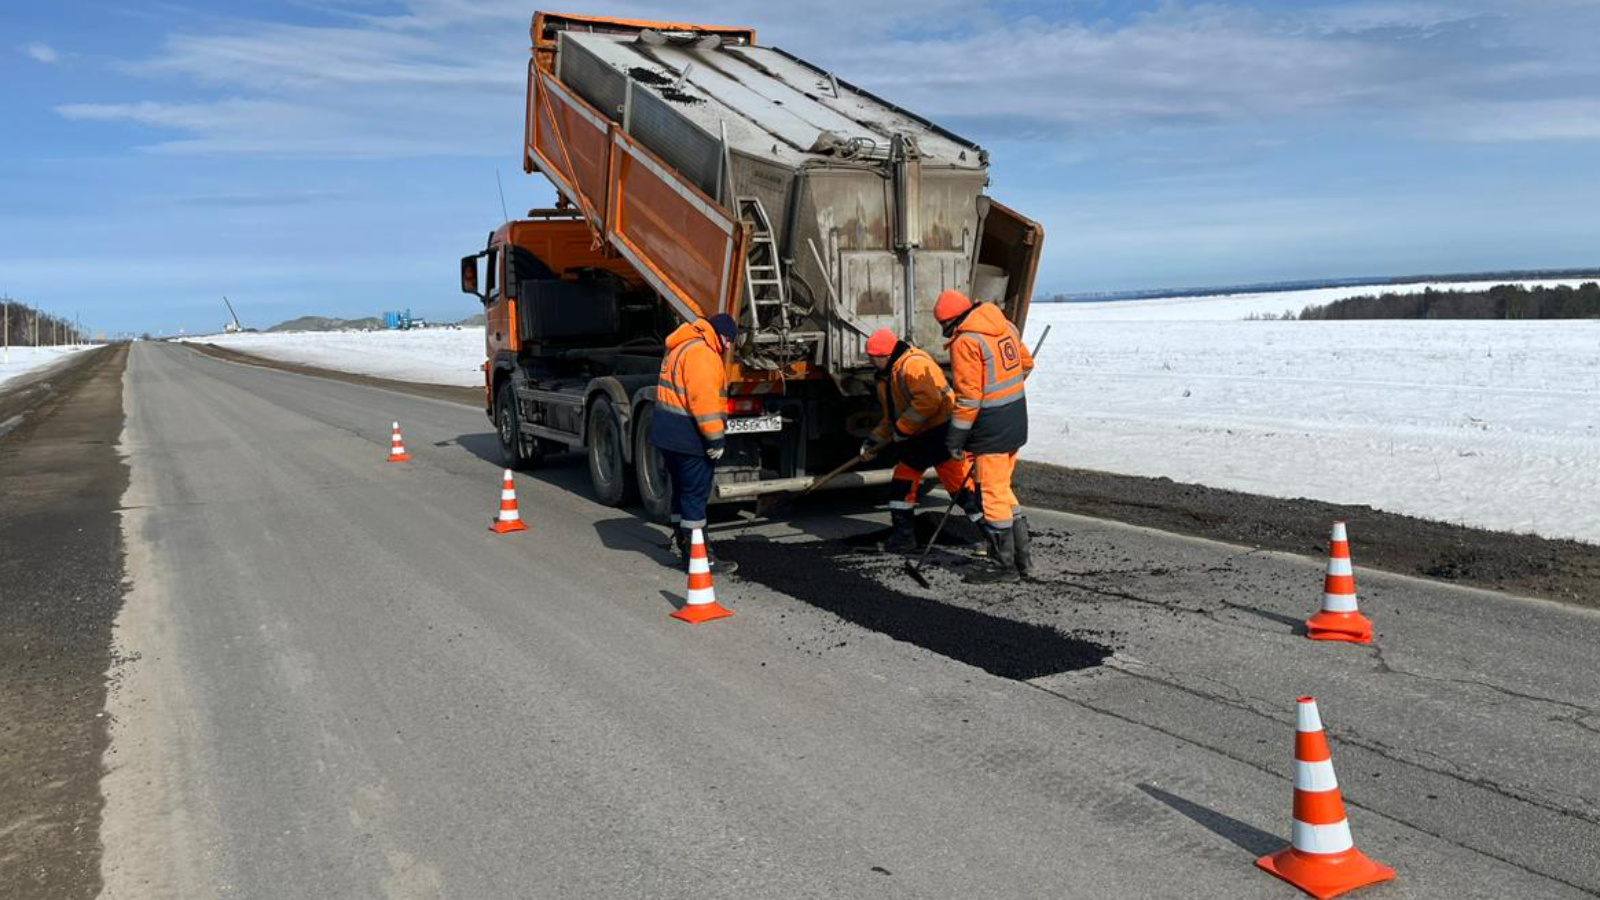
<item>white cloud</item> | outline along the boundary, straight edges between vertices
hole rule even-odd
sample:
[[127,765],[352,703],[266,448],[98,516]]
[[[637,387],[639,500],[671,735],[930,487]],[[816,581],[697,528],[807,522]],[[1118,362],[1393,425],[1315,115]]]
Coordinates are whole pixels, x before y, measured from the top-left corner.
[[1460,139],[1479,142],[1586,141],[1600,140],[1600,99],[1574,98],[1565,99],[1494,102],[1460,106],[1434,117],[1435,127]]
[[[1167,3],[1116,24],[1066,20],[1076,6],[1038,5],[1047,15],[1021,18],[980,0],[821,0],[812,4],[771,4],[755,9],[735,0],[710,0],[691,11],[661,2],[618,0],[607,12],[620,16],[751,24],[766,43],[780,45],[919,112],[990,141],[1008,137],[1082,140],[1167,127],[1273,124],[1312,119],[1363,128],[1385,119],[1407,129],[1434,120],[1434,111],[1492,99],[1539,127],[1465,129],[1441,124],[1431,133],[1454,140],[1524,140],[1587,137],[1584,124],[1556,127],[1541,105],[1551,79],[1595,84],[1589,57],[1550,59],[1509,38],[1509,23],[1532,23],[1521,6],[1387,0],[1262,12],[1235,5]],[[442,153],[515,156],[531,7],[520,0],[412,0],[378,15],[365,0],[328,0],[326,26],[226,21],[207,30],[175,33],[149,58],[125,64],[126,71],[152,81],[224,89],[240,99],[216,102],[63,106],[66,115],[135,121],[185,134],[155,146],[163,152],[347,156],[399,156]]]
[[24,48],[24,52],[35,61],[45,64],[53,64],[59,61],[60,56],[57,50],[48,44],[41,42],[34,42],[29,44]]

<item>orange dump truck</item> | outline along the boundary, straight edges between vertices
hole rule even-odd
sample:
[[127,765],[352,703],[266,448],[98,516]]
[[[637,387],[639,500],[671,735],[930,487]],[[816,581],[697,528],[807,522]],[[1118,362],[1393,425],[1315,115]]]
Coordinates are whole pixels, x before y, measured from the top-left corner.
[[[524,170],[541,173],[557,188],[556,204],[497,228],[484,251],[462,259],[462,289],[483,301],[486,312],[485,400],[509,465],[525,468],[562,449],[585,450],[596,495],[610,505],[640,501],[651,516],[664,519],[668,498],[664,470],[647,439],[664,336],[685,319],[727,311],[741,326],[730,378],[727,453],[718,467],[712,502],[737,501],[770,491],[799,489],[851,456],[878,419],[865,340],[876,328],[889,327],[947,362],[932,305],[947,287],[998,303],[1019,327],[1024,323],[1043,237],[1040,226],[986,196],[988,154],[981,147],[775,47],[759,46],[751,29],[540,13],[533,18],[523,149]],[[887,482],[888,469],[849,474],[832,485],[844,487]]]

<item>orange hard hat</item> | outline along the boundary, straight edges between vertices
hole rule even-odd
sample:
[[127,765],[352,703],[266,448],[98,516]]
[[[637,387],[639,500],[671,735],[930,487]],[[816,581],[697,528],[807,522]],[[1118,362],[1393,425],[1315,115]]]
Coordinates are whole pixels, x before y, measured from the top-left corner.
[[971,309],[974,304],[967,296],[958,291],[952,289],[943,291],[938,298],[934,310],[935,318],[943,324],[957,318]]
[[866,344],[866,353],[870,356],[890,356],[894,351],[899,339],[895,333],[887,328],[880,328],[870,335]]

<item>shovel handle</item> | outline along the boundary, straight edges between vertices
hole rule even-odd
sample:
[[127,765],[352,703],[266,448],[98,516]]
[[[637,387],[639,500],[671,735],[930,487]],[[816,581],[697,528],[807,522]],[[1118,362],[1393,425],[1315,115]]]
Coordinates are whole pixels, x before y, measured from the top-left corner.
[[[814,481],[797,496],[804,496],[819,488],[867,460],[867,456],[858,454],[828,473]],[[889,439],[879,442],[873,449],[873,453],[879,452],[890,443]]]

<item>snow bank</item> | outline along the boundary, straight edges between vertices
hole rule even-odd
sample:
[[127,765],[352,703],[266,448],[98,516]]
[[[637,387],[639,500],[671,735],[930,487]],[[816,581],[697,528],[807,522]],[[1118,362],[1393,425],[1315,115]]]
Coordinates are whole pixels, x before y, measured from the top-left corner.
[[4,389],[6,382],[24,374],[50,365],[74,353],[93,348],[91,344],[59,347],[10,347],[8,363],[4,356],[0,356],[0,390]]
[[242,333],[189,337],[182,340],[214,344],[272,359],[399,380],[458,386],[480,386],[484,377],[480,368],[485,356],[485,335],[483,326],[385,331]]
[[1600,321],[1254,321],[1095,320],[1065,305],[1036,305],[1029,322],[1030,341],[1049,323],[1055,327],[1028,389],[1032,428],[1025,458],[1118,473],[1157,476],[1262,494],[1356,504],[1481,527],[1600,542]]

